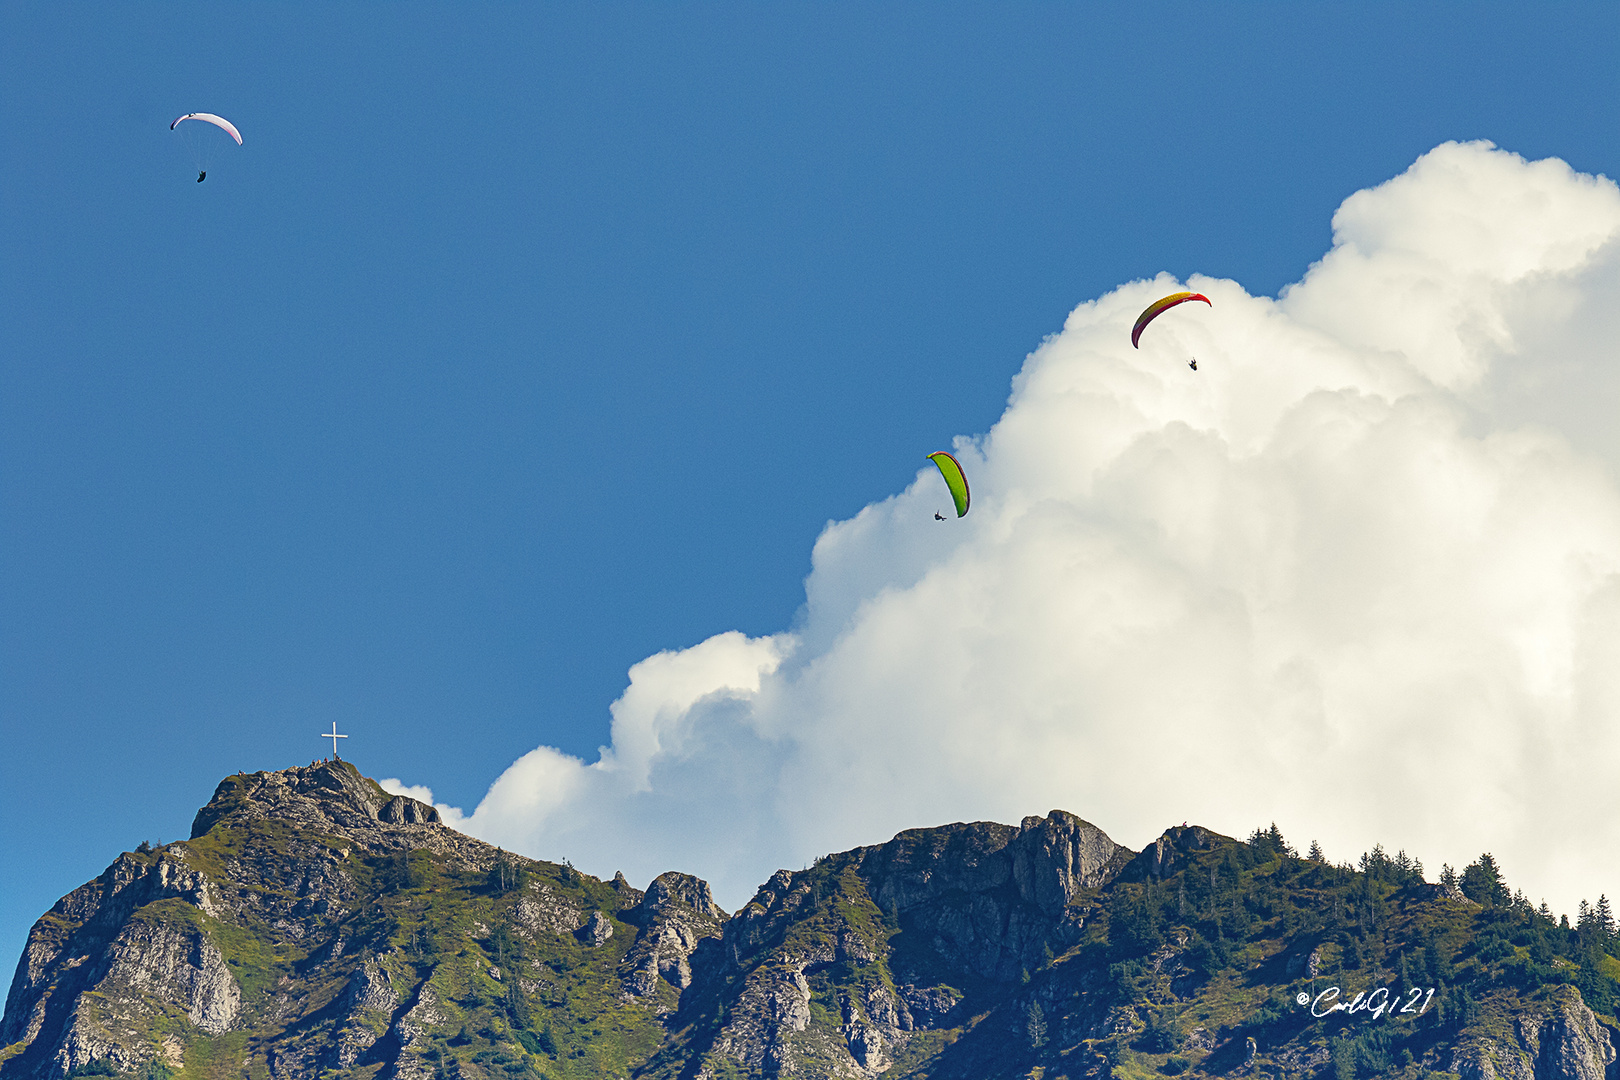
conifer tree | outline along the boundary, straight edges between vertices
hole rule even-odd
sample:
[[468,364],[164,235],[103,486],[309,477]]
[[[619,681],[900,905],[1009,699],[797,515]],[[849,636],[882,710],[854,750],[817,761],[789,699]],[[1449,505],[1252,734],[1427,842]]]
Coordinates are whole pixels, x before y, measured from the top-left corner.
[[1506,883],[1492,855],[1484,852],[1477,860],[1466,867],[1459,881],[1459,885],[1464,895],[1478,903],[1489,906],[1500,906],[1509,902],[1510,898]]
[[1038,1001],[1032,999],[1026,1013],[1026,1030],[1032,1048],[1037,1050],[1044,1046],[1047,1040],[1047,1029],[1043,1010]]

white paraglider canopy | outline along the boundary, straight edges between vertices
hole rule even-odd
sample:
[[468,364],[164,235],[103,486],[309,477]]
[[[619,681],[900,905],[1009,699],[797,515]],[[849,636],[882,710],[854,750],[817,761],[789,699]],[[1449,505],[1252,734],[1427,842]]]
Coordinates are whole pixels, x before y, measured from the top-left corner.
[[235,141],[239,145],[243,144],[242,136],[236,127],[230,122],[222,117],[211,113],[193,112],[184,115],[176,119],[171,125],[171,131],[184,121],[189,120],[199,120],[212,124],[226,131]]

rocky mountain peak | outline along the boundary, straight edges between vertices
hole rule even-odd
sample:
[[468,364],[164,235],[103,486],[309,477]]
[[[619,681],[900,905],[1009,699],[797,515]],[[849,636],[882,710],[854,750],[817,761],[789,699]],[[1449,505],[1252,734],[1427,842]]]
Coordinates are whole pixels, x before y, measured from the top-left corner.
[[682,991],[693,984],[695,962],[701,967],[704,957],[700,950],[706,947],[716,953],[727,914],[713,902],[709,883],[688,874],[667,871],[652,882],[636,907],[624,913],[624,918],[641,930],[626,956],[625,964],[632,972],[625,982],[626,989],[641,998],[652,998],[662,981]]
[[1200,853],[1209,851],[1221,843],[1233,843],[1232,839],[1202,827],[1185,825],[1168,828],[1159,838],[1132,859],[1122,872],[1122,877],[1128,881],[1159,880],[1172,876],[1186,867],[1191,858]]
[[688,874],[677,872],[668,872],[653,880],[640,903],[648,919],[683,910],[704,918],[726,919],[725,912],[714,903],[708,882]]
[[1101,829],[1065,811],[1053,810],[1047,817],[1027,816],[1018,827],[989,822],[960,823],[934,828],[902,831],[887,843],[868,850],[860,870],[880,908],[903,912],[951,893],[983,893],[1010,885],[1019,900],[1050,916],[1061,912],[1078,890],[1100,887],[1122,868],[1133,853],[1112,841]]
[[436,808],[406,796],[392,795],[343,760],[329,760],[272,772],[238,773],[220,782],[210,802],[196,813],[190,839],[197,839],[222,822],[240,825],[268,819],[277,819],[302,826],[347,831],[391,824],[439,824],[441,819]]

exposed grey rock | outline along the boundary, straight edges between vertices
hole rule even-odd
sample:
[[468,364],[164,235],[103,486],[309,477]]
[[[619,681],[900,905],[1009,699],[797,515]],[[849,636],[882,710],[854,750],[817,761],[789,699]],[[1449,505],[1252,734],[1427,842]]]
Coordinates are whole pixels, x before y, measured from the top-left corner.
[[1307,950],[1296,952],[1286,960],[1284,971],[1289,978],[1316,978],[1319,970],[1321,954],[1320,946],[1313,946]]
[[377,810],[377,820],[385,823],[408,824],[421,824],[436,823],[440,821],[440,816],[436,808],[405,796],[395,796]]
[[1202,827],[1182,825],[1167,829],[1158,839],[1129,861],[1119,876],[1125,881],[1158,880],[1170,876],[1182,869],[1192,855],[1207,850],[1228,839]]
[[1449,1069],[1463,1080],[1535,1080],[1533,1065],[1519,1047],[1501,1047],[1494,1040],[1482,1039],[1460,1047],[1454,1053]]
[[1603,1026],[1573,988],[1565,987],[1559,995],[1555,1012],[1544,1021],[1538,1033],[1540,1043],[1536,1069],[1538,1080],[1602,1080],[1613,1071],[1617,1061],[1617,1052],[1608,1029]]
[[636,906],[625,913],[625,919],[642,929],[623,962],[630,972],[624,980],[627,991],[641,997],[653,997],[661,982],[683,991],[693,983],[692,956],[705,941],[718,947],[725,914],[713,901],[708,884],[690,875],[670,872],[654,880]]
[[[1055,811],[1046,818],[1028,817],[1018,827],[981,822],[902,832],[885,845],[855,850],[804,872],[777,871],[725,926],[716,978],[739,988],[708,1056],[712,1072],[724,1057],[744,1067],[790,1074],[871,1077],[889,1067],[915,1032],[959,1023],[960,989],[913,979],[893,985],[874,975],[840,997],[839,1041],[829,1044],[817,1030],[807,1030],[809,993],[806,975],[832,963],[854,972],[896,958],[884,922],[969,977],[1012,983],[1079,939],[1083,916],[1071,903],[1083,890],[1100,888],[1122,869],[1131,854],[1075,815]],[[789,948],[785,935],[808,919],[821,930]],[[842,898],[830,910],[820,904],[835,892]]]
[[550,887],[543,884],[532,885],[514,908],[514,919],[519,929],[530,934],[572,934],[584,924],[585,918],[577,904],[556,894]]
[[908,1010],[896,1001],[895,997],[881,981],[867,983],[865,987],[865,1014],[875,1023],[884,1028],[896,1031],[907,1031],[913,1029],[914,1021]]
[[1481,907],[1478,903],[1467,898],[1456,884],[1428,883],[1422,883],[1411,886],[1417,895],[1427,898],[1444,900],[1470,907],[1476,908]]
[[1053,811],[1047,818],[1029,817],[1018,827],[981,822],[902,832],[884,846],[866,849],[859,871],[879,908],[900,918],[910,931],[925,935],[935,950],[978,976],[1011,982],[1042,963],[1046,952],[1059,953],[1077,941],[1082,924],[1068,904],[1080,890],[1100,888],[1119,873],[1131,854],[1092,825],[1067,812]]
[[1067,812],[1054,810],[1045,818],[1026,816],[1011,846],[1013,876],[1022,899],[1049,914],[1060,914],[1079,890],[1098,888],[1114,877],[1131,854],[1129,850],[1115,843],[1100,829]]
[[368,961],[354,972],[339,1001],[346,1014],[339,1026],[332,1058],[341,1069],[353,1068],[362,1055],[377,1042],[376,1018],[391,1017],[398,1005],[398,996],[388,976],[375,961]]
[[810,1019],[810,990],[803,973],[804,963],[793,966],[757,972],[748,979],[732,1010],[732,1016],[720,1038],[714,1044],[715,1052],[751,1068],[765,1068],[773,1072],[796,1072],[791,1043],[791,1034],[804,1031]]
[[590,947],[599,947],[612,937],[613,933],[611,921],[600,911],[593,911],[585,925],[576,932],[576,937],[584,944]]
[[431,985],[423,984],[416,1002],[393,1023],[392,1032],[402,1047],[388,1075],[396,1080],[433,1080],[437,1070],[424,1056],[431,1044],[427,1032],[448,1020]]
[[1514,1042],[1508,1043],[1489,1038],[1475,1038],[1456,1047],[1449,1068],[1465,1080],[1603,1080],[1615,1071],[1616,1051],[1608,1029],[1601,1025],[1574,987],[1562,986],[1555,994],[1551,1011],[1543,1015],[1521,1014],[1514,1018]]
[[[47,1021],[46,995],[52,981],[90,961],[125,926],[136,908],[164,899],[178,899],[209,915],[218,912],[205,877],[188,866],[184,849],[173,846],[160,850],[155,856],[121,855],[100,877],[64,896],[32,930],[7,998],[4,1021],[0,1023],[0,1045],[35,1039]],[[74,983],[92,976],[98,980],[106,973],[93,963],[69,982]]]
[[616,871],[613,879],[610,883],[618,896],[618,907],[621,911],[635,908],[642,902],[644,894],[640,891],[634,888],[623,875],[622,871]]
[[885,1042],[880,1029],[857,1018],[852,1018],[842,1029],[848,1051],[851,1057],[864,1073],[875,1076],[886,1069],[891,1062],[885,1051]]
[[898,988],[902,1002],[916,1028],[926,1029],[952,1026],[956,1009],[961,999],[960,992],[945,986],[923,987],[907,984]]
[[332,761],[275,772],[236,775],[221,782],[209,804],[198,812],[192,826],[191,839],[199,838],[224,819],[244,822],[271,818],[340,832],[383,824],[432,824],[441,821],[436,808],[404,796],[390,795],[353,769]]
[[[211,1073],[308,1080],[344,1073],[403,1080],[470,1079],[592,1070],[667,1080],[729,1077],[873,1080],[887,1070],[945,1080],[1107,1074],[1107,1046],[1129,1047],[1144,1030],[1144,1014],[1123,1003],[1110,962],[1120,949],[1126,978],[1154,981],[1154,1013],[1199,994],[1212,977],[1187,956],[1191,932],[1169,926],[1156,948],[1086,932],[1091,913],[1106,901],[1110,920],[1127,918],[1138,893],[1174,903],[1177,892],[1152,885],[1232,840],[1193,826],[1170,830],[1136,856],[1081,819],[1059,811],[1012,826],[981,822],[902,832],[886,844],[827,856],[802,872],[777,871],[733,918],[716,907],[706,883],[683,873],[662,874],[642,894],[619,875],[606,884],[564,866],[514,862],[518,877],[489,872],[514,857],[441,825],[431,807],[385,792],[342,762],[227,779],[197,818],[195,839],[119,857],[100,877],[68,895],[34,927],[6,1002],[0,1080],[50,1080],[99,1060],[133,1071],[156,1055],[178,1067],[190,1053],[245,1053],[240,1065],[214,1058]],[[1477,978],[1470,986],[1486,1016],[1458,1042],[1448,1033],[1438,1043],[1460,1076],[1547,1080],[1620,1080],[1610,1033],[1570,986],[1527,993]],[[1278,1044],[1232,1024],[1222,1038],[1195,1027],[1183,1049],[1214,1073],[1316,1075],[1331,1065],[1324,1039],[1301,1035]],[[1248,944],[1251,980],[1310,979],[1320,971],[1319,938]],[[1407,884],[1391,900],[1464,924],[1470,917],[1450,890]],[[1263,919],[1271,887],[1257,872],[1256,916]],[[1182,1011],[1178,1023],[1212,1014]]]
[[52,1044],[43,1055],[61,1071],[84,1067],[94,1060],[108,1060],[121,1069],[131,1069],[155,1056],[150,1044],[131,1042],[124,1033],[133,1027],[146,1027],[169,1009],[183,1013],[197,1029],[212,1036],[232,1028],[240,1005],[240,989],[218,950],[200,929],[169,923],[139,920],[126,923],[93,961],[73,964],[69,969],[80,996],[67,1013],[58,1017],[54,1033],[45,1030],[49,1010],[36,1007],[37,1021],[31,1025],[34,1039],[44,1034]]

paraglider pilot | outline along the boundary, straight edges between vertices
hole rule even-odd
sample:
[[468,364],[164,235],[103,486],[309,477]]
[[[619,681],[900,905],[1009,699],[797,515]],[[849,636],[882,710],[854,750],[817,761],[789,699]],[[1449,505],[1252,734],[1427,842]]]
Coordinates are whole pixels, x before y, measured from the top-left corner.
[[948,520],[942,515],[936,511],[934,515],[935,520],[939,521],[943,521]]
[[206,176],[206,171],[200,171],[197,180],[198,184],[199,183],[203,182]]
[[1193,371],[1197,371],[1198,367],[1197,362],[1195,357],[1189,361],[1189,366]]

